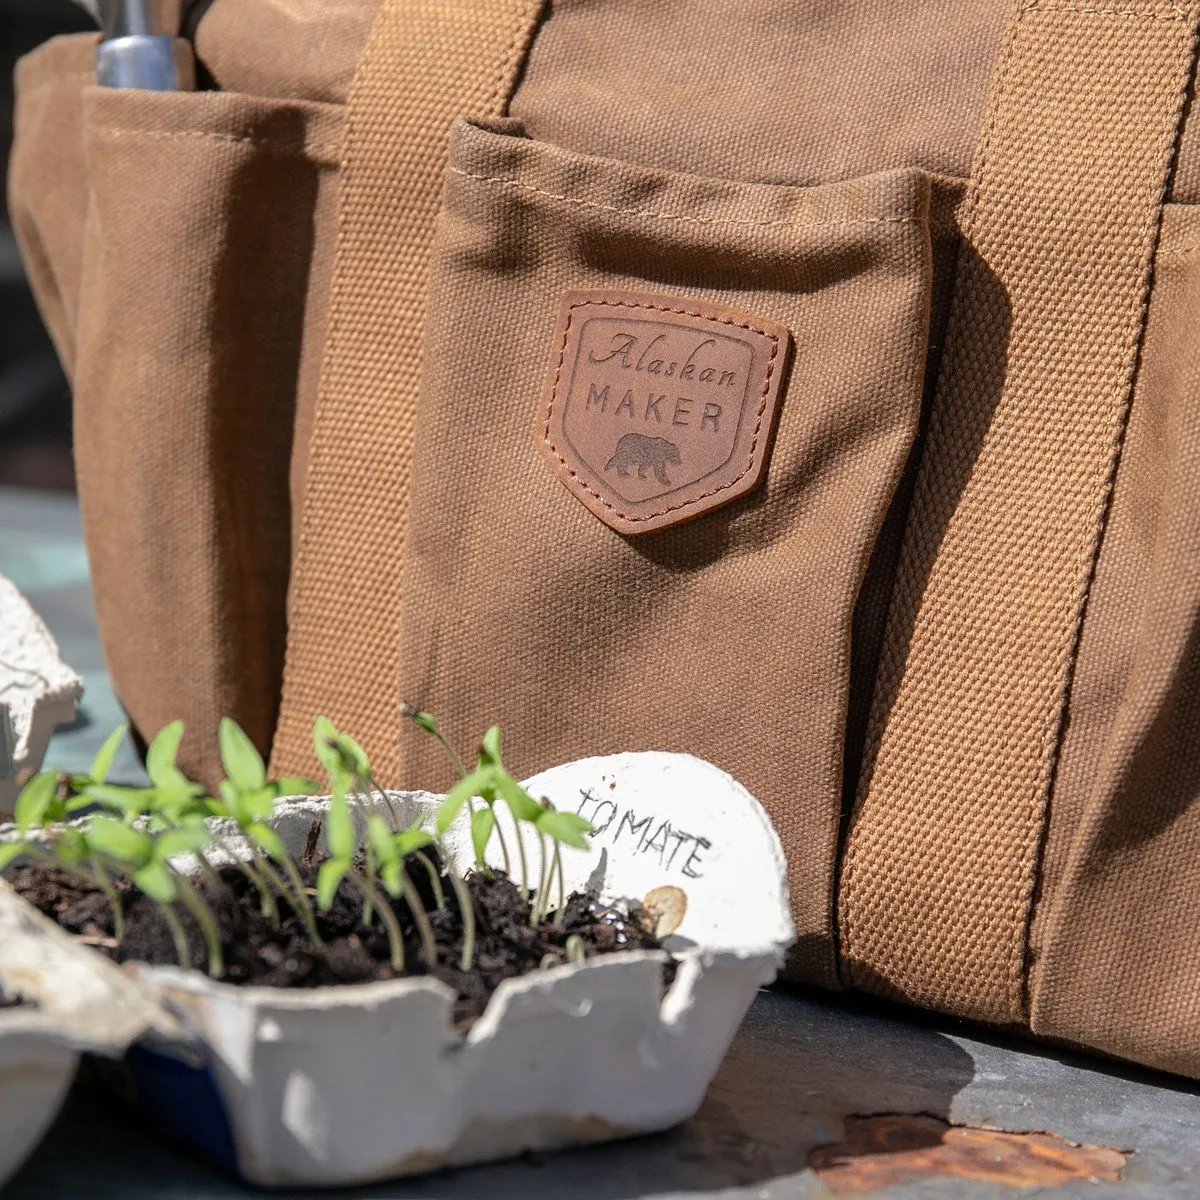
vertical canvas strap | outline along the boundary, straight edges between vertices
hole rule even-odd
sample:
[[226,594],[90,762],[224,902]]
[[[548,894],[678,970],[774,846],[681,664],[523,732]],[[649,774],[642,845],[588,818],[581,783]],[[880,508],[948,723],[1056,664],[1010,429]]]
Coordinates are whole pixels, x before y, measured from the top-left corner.
[[1141,340],[1161,210],[1193,62],[1196,6],[1167,0],[1022,0],[1003,49],[975,162],[948,340],[887,629],[860,795],[845,854],[839,909],[844,974],[854,986],[995,1023],[1023,1020],[1026,1008],[1023,981],[1028,918],[1073,657],[1114,478]]
[[384,0],[350,91],[342,166],[339,225],[322,376],[310,448],[300,542],[291,584],[289,632],[281,709],[272,758],[276,769],[307,770],[313,760],[309,737],[318,712],[353,727],[386,781],[394,774],[401,575],[430,251],[440,200],[449,126],[461,115],[494,116],[505,110],[540,10],[542,0]]

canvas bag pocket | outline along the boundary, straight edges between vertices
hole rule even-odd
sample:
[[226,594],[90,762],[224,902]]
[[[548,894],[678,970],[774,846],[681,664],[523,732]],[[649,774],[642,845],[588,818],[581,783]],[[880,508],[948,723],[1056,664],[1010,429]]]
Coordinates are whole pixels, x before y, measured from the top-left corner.
[[343,115],[339,106],[220,93],[171,94],[102,89],[90,85],[94,37],[54,41],[24,62],[19,77],[19,137],[12,168],[13,217],[36,292],[67,366],[74,392],[77,477],[101,634],[116,692],[145,736],[181,716],[189,727],[181,762],[208,779],[215,774],[216,725],[221,715],[235,715],[264,749],[269,747],[279,695],[292,531],[289,481],[294,425],[316,394]]
[[[790,854],[793,903],[801,938],[795,966],[810,979],[834,982],[830,913],[841,810],[841,780],[854,607],[867,565],[914,441],[920,413],[931,296],[930,179],[904,170],[810,189],[702,179],[589,157],[532,141],[510,122],[459,122],[452,134],[445,198],[433,260],[404,567],[400,695],[436,712],[455,741],[467,747],[493,719],[503,724],[513,768],[523,773],[586,754],[653,748],[697,753],[733,773],[767,805]],[[562,485],[535,447],[532,433],[557,348],[556,327],[564,294],[582,289],[659,295],[669,306],[720,305],[787,328],[793,343],[766,477],[758,488],[724,506],[657,532],[623,536],[603,522]],[[435,748],[402,738],[402,778],[428,786],[447,781]]]

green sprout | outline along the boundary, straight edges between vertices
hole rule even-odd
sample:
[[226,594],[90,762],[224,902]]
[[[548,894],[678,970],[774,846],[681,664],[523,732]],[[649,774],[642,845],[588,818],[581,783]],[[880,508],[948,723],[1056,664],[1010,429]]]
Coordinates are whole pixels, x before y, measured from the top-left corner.
[[95,816],[89,822],[85,836],[89,849],[118,866],[143,893],[156,903],[172,935],[181,966],[190,966],[190,953],[185,932],[172,906],[177,900],[187,908],[200,930],[206,946],[208,969],[211,976],[217,979],[223,972],[221,941],[214,917],[187,879],[171,865],[171,859],[183,854],[200,852],[209,842],[209,832],[203,827],[173,829],[155,836],[106,816]]
[[[280,797],[315,790],[316,784],[302,778],[269,779],[263,758],[246,733],[228,717],[219,724],[219,749],[225,777],[212,797],[176,765],[185,727],[177,721],[163,728],[150,743],[146,759],[149,786],[116,786],[107,779],[125,727],[108,736],[86,774],[45,771],[31,778],[18,797],[15,815],[20,837],[0,848],[0,870],[22,855],[60,867],[105,894],[118,943],[127,925],[120,892],[127,882],[156,906],[170,932],[181,967],[191,966],[191,949],[179,909],[187,911],[202,936],[209,974],[220,978],[224,970],[222,939],[216,918],[205,900],[229,888],[213,864],[217,853],[245,876],[257,892],[264,919],[281,929],[280,900],[286,901],[314,947],[322,946],[317,913],[331,911],[344,882],[362,895],[362,925],[370,927],[377,914],[387,934],[391,966],[399,974],[405,971],[405,944],[395,901],[409,909],[427,968],[438,966],[438,948],[430,918],[411,872],[424,871],[439,913],[447,908],[442,873],[454,892],[463,927],[460,969],[470,970],[475,956],[477,921],[472,894],[442,840],[451,825],[466,807],[476,869],[487,876],[488,847],[497,838],[507,875],[513,863],[497,809],[503,805],[511,816],[521,896],[529,903],[532,927],[548,920],[557,882],[557,912],[565,907],[562,845],[586,849],[591,827],[583,818],[534,799],[509,773],[502,760],[500,730],[494,726],[484,734],[473,771],[467,772],[432,715],[406,707],[406,715],[444,747],[460,777],[434,815],[432,831],[417,824],[401,829],[392,798],[377,780],[363,746],[322,716],[314,724],[314,747],[329,779],[330,800],[324,824],[327,853],[311,890],[272,824]],[[227,820],[241,832],[242,846],[227,846],[213,818]],[[532,888],[526,835],[536,838],[540,851],[539,875]],[[350,806],[352,796],[363,803],[366,836],[359,843]],[[582,942],[567,940],[566,955],[573,962],[583,953]]]
[[[524,900],[530,899],[528,863],[522,829],[527,826],[538,839],[540,850],[540,879],[531,904],[530,923],[535,927],[550,917],[550,894],[557,874],[559,893],[558,911],[565,906],[561,845],[587,850],[591,824],[577,814],[557,811],[548,801],[537,802],[505,768],[502,757],[500,729],[494,725],[483,735],[475,769],[462,777],[451,789],[435,815],[435,825],[439,835],[444,835],[466,805],[470,811],[470,829],[477,869],[487,872],[486,851],[494,832],[498,837],[506,875],[510,872],[511,861],[496,814],[497,801],[502,800],[511,814],[520,865],[519,891]],[[431,733],[443,745],[450,749],[432,716],[406,705],[404,710],[419,728]],[[474,807],[474,798],[482,799],[483,807]]]
[[[249,850],[251,862],[247,863],[226,848],[226,853],[243,871],[258,890],[264,916],[277,928],[279,917],[273,889],[286,899],[302,921],[314,946],[322,945],[312,906],[300,872],[278,835],[269,824],[278,798],[284,795],[307,794],[315,790],[316,783],[295,776],[269,781],[263,759],[245,732],[231,718],[223,718],[219,727],[219,748],[226,777],[219,786],[219,801],[209,802],[212,815],[230,819],[237,825]],[[275,868],[282,868],[286,880]]]
[[[354,739],[339,733],[327,718],[318,718],[314,730],[314,745],[319,759],[329,774],[331,797],[325,825],[328,857],[317,870],[317,905],[323,911],[330,910],[342,882],[348,879],[364,897],[363,924],[369,925],[373,911],[378,911],[388,936],[391,966],[398,974],[406,970],[403,936],[397,918],[375,881],[373,855],[368,855],[367,871],[361,873],[355,866],[357,845],[348,803],[348,793],[355,782],[370,775],[370,764],[365,753]],[[420,902],[410,905],[419,928],[418,911],[428,926],[428,919]],[[436,950],[431,954],[426,945],[424,949],[429,967],[436,965]]]
[[[437,964],[437,949],[433,931],[421,900],[404,865],[406,857],[421,855],[429,865],[430,877],[435,883],[435,896],[441,896],[440,882],[431,862],[422,853],[424,847],[433,844],[433,837],[423,830],[414,828],[393,833],[380,816],[374,814],[369,817],[367,826],[369,855],[368,862],[377,867],[380,879],[388,893],[395,898],[404,897],[412,914],[421,942],[423,956],[430,967]],[[439,908],[444,906],[444,896],[439,902]]]
[[[450,759],[460,780],[451,793],[466,793],[462,802],[469,805],[471,813],[471,833],[477,868],[486,873],[485,849],[495,829],[499,837],[507,873],[509,862],[502,831],[496,830],[494,811],[490,805],[475,809],[473,783],[468,783],[462,761],[442,732],[434,716],[407,703],[401,703],[401,713],[440,744]],[[441,850],[440,839],[445,832],[446,827],[437,827],[437,840],[448,879],[455,894],[463,924],[463,943],[459,967],[465,971],[470,970],[473,962],[477,924],[472,896],[451,856]]]
[[[119,895],[110,877],[102,856],[89,846],[81,831],[65,824],[71,814],[89,802],[78,795],[81,790],[105,784],[113,759],[128,729],[122,726],[112,732],[101,746],[86,775],[68,775],[62,772],[44,771],[31,778],[17,797],[14,817],[22,838],[0,849],[0,871],[18,857],[24,856],[54,864],[103,891],[112,915],[115,935],[118,939],[124,934],[124,912]],[[40,839],[33,837],[34,830],[43,834]]]

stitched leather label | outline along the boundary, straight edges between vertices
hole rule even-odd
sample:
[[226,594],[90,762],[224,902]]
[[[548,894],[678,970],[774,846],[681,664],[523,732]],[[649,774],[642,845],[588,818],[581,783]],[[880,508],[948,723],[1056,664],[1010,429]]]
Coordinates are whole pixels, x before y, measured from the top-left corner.
[[790,337],[783,325],[726,307],[684,297],[631,292],[571,291],[562,300],[544,399],[535,424],[533,440],[562,483],[594,514],[623,535],[650,532],[706,513],[755,489],[764,477],[787,366]]

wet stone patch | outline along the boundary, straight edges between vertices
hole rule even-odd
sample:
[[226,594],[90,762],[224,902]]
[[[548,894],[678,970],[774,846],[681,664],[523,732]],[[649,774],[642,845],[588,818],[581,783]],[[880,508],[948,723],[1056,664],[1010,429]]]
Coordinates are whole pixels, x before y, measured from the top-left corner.
[[1071,1181],[1118,1182],[1129,1152],[1101,1146],[1079,1145],[1047,1132],[1014,1133],[978,1127],[954,1125],[931,1115],[883,1114],[847,1116],[843,1141],[815,1148],[809,1155],[808,1166],[835,1195],[855,1195],[929,1176],[946,1176],[1019,1188],[1057,1186]]

